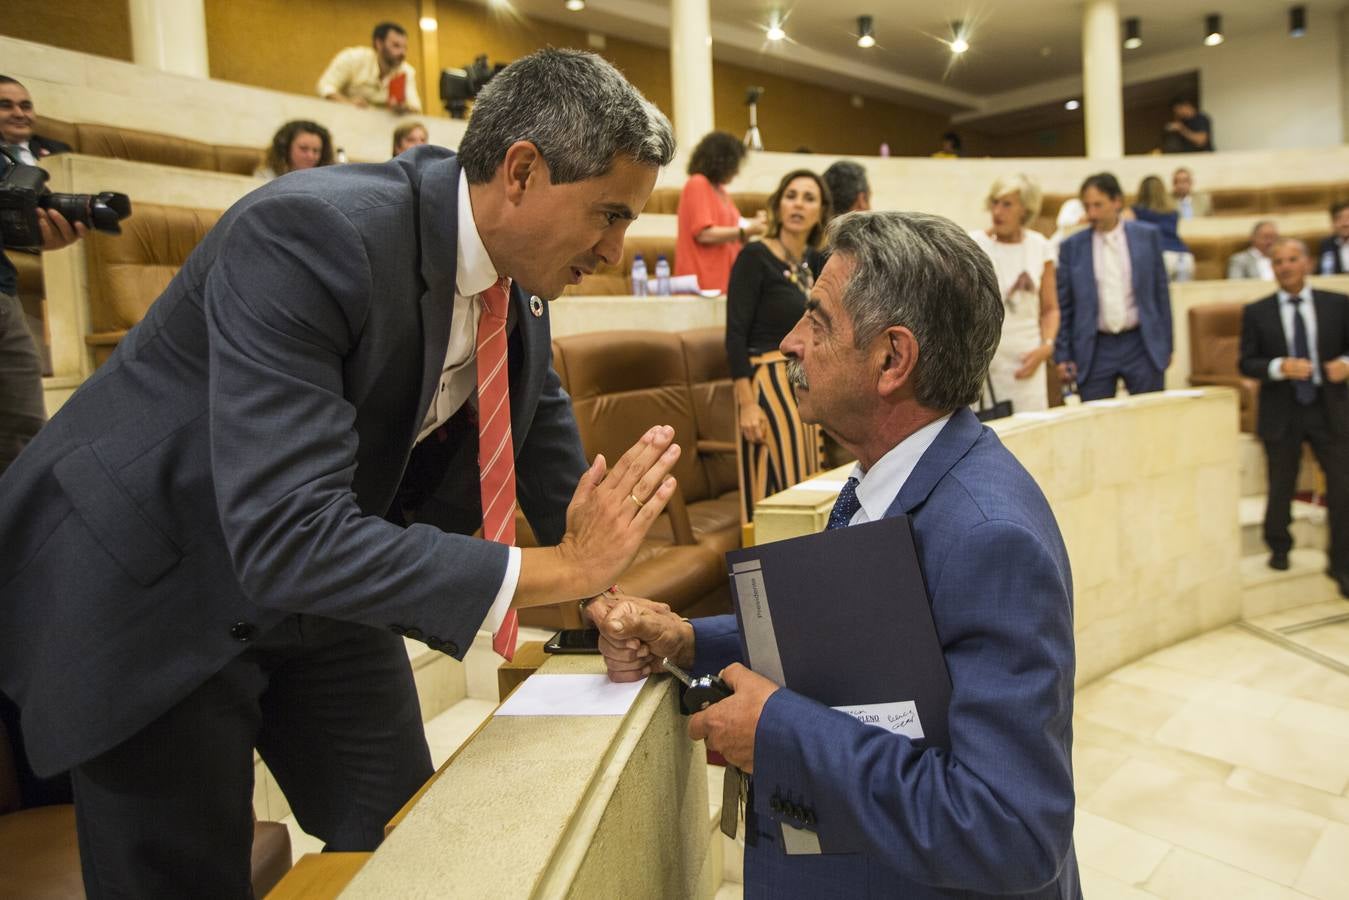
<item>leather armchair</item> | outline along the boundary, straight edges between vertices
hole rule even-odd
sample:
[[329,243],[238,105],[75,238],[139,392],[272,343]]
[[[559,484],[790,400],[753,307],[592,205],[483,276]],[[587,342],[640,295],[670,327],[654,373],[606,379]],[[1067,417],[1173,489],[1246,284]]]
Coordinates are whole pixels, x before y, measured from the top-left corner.
[[1194,386],[1216,385],[1236,388],[1239,394],[1240,428],[1243,432],[1254,433],[1258,404],[1258,381],[1241,375],[1238,368],[1243,303],[1215,303],[1192,307],[1189,311],[1191,366],[1190,384]]

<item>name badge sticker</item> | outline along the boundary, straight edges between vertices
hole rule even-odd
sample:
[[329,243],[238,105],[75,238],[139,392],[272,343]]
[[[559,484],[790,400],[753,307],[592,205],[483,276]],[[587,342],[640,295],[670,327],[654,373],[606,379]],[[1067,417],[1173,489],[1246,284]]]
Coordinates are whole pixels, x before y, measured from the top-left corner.
[[832,707],[836,710],[852,716],[861,723],[880,728],[891,733],[905,736],[912,740],[921,740],[925,737],[921,722],[914,701],[898,701],[898,702],[852,706]]

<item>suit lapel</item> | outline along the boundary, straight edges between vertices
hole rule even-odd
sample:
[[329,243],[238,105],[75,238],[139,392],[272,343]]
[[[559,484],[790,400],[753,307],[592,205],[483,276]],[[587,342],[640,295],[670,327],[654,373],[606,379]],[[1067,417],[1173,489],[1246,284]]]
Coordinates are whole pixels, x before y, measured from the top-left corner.
[[1139,310],[1140,324],[1142,320],[1143,297],[1145,296],[1141,279],[1145,271],[1143,261],[1139,258],[1143,242],[1137,238],[1133,224],[1126,221],[1124,225],[1124,237],[1131,268],[1131,282],[1136,306]]
[[1320,291],[1313,290],[1312,294],[1317,320],[1317,339],[1319,360],[1322,366],[1344,354],[1348,348],[1338,347],[1336,339],[1343,327],[1339,320],[1339,310],[1337,310],[1332,297]]
[[1274,351],[1271,357],[1287,357],[1291,355],[1291,350],[1287,333],[1285,332],[1281,306],[1278,294],[1276,293],[1267,299],[1266,318],[1266,326],[1274,337]]
[[1079,268],[1081,295],[1082,299],[1089,300],[1089,308],[1084,307],[1082,311],[1087,314],[1085,318],[1090,321],[1093,334],[1097,329],[1097,322],[1099,318],[1099,301],[1095,271],[1094,248],[1094,235],[1090,228],[1082,233],[1086,236],[1083,241],[1084,248],[1083,257],[1086,263]]
[[966,407],[962,407],[954,412],[933,443],[924,453],[887,511],[887,516],[910,513],[925,501],[937,484],[971,448],[982,432],[983,427],[973,412]]
[[422,368],[416,418],[409,443],[414,442],[439,381],[447,351],[456,284],[458,213],[458,184],[460,169],[457,159],[451,157],[427,167],[417,190],[420,242],[419,250],[421,275],[425,286],[420,302],[423,343]]

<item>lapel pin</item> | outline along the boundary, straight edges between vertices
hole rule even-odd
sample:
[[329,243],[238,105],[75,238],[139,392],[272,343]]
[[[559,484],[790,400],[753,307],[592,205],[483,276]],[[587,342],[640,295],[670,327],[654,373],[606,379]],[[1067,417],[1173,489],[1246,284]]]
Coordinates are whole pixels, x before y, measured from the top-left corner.
[[544,301],[536,295],[530,297],[529,305],[531,314],[536,318],[542,318],[544,311]]

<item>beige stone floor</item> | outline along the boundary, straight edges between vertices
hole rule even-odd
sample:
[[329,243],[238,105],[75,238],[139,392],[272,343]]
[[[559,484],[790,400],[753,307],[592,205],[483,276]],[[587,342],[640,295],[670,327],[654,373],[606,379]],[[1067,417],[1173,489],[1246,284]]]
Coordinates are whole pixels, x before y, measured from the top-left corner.
[[[1230,626],[1166,649],[1122,668],[1078,691],[1076,700],[1074,755],[1079,808],[1075,835],[1085,895],[1090,898],[1349,898],[1349,603],[1338,601],[1260,618],[1245,626]],[[1332,660],[1315,659],[1252,632],[1255,628],[1281,634]]]

